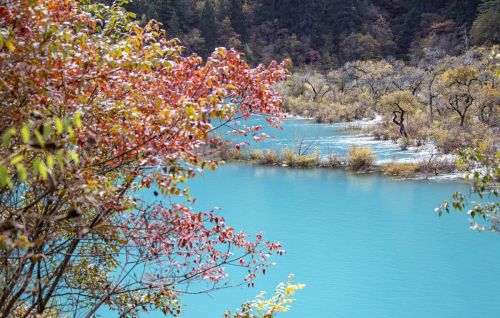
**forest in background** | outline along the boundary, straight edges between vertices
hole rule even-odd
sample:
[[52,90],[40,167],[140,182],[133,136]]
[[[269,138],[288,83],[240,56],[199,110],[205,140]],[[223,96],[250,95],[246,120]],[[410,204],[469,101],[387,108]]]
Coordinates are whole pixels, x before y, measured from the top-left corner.
[[218,46],[232,47],[245,54],[245,59],[252,64],[267,63],[273,60],[291,59],[293,64],[290,78],[279,87],[287,113],[330,123],[379,118],[378,123],[365,131],[376,139],[395,141],[403,150],[432,143],[440,153],[447,154],[466,147],[472,147],[490,155],[497,153],[500,94],[497,81],[499,62],[497,45],[500,41],[500,0],[319,0],[309,1],[287,0],[134,0],[127,3],[128,9],[136,13],[139,20],[158,19],[166,29],[168,37],[179,37],[186,54],[195,53],[205,58]]
[[164,25],[170,37],[179,37],[189,53],[196,52],[205,57],[217,46],[233,47],[246,53],[246,58],[254,64],[291,58],[295,66],[314,65],[326,69],[339,67],[350,61],[386,58],[392,58],[410,61],[422,58],[425,49],[432,49],[443,56],[462,54],[472,46],[494,44],[500,42],[500,0],[424,0],[420,1],[402,0],[318,0],[314,1],[282,0],[134,0],[126,6],[144,21],[156,19]]
[[[473,178],[471,193],[495,202],[473,205],[469,213],[474,230],[500,232],[498,121],[500,58],[497,46],[487,45],[498,42],[498,1],[482,2],[469,32],[457,33],[455,42],[440,41],[438,36],[421,48],[424,58],[415,63],[411,46],[392,57],[381,54],[368,61],[349,61],[341,51],[352,32],[334,43],[340,49],[328,51],[335,61],[319,56],[298,63],[294,73],[287,77],[288,62],[251,67],[237,51],[218,47],[207,59],[191,54],[165,35],[154,21],[145,24],[146,13],[140,15],[140,22],[120,5],[128,0],[117,0],[109,7],[93,0],[20,0],[0,1],[0,103],[3,111],[0,117],[0,263],[0,317],[54,317],[64,315],[93,317],[106,307],[124,317],[137,317],[144,312],[161,310],[165,315],[179,316],[183,306],[179,297],[185,293],[207,293],[239,283],[254,287],[254,279],[275,263],[270,256],[283,255],[282,245],[257,234],[251,236],[228,225],[218,210],[197,211],[186,182],[207,170],[215,170],[222,162],[201,151],[218,143],[216,122],[227,123],[256,114],[264,116],[272,127],[278,125],[282,115],[281,94],[287,112],[303,114],[321,121],[344,121],[382,116],[376,138],[396,140],[404,147],[432,140],[443,152],[468,147],[460,153],[460,164],[481,167],[480,171],[468,169]],[[241,14],[248,42],[238,42],[253,62],[292,56],[285,41],[268,41],[267,36],[251,30],[267,24],[252,24]],[[273,317],[276,312],[287,310],[294,292],[304,286],[292,283],[291,277],[268,299],[261,294],[252,302],[246,303],[234,317]],[[193,14],[200,27],[200,55],[204,56],[219,42],[210,42],[201,36],[222,34],[218,23],[217,11],[242,4],[242,13],[253,12],[239,1],[225,7],[203,0],[194,11],[187,7],[178,13]],[[369,151],[357,148],[349,152],[348,169],[364,169],[375,160]],[[465,210],[471,196],[456,193],[436,211],[440,215],[453,209]],[[282,159],[298,163],[294,167],[309,167],[312,159],[286,151]],[[260,127],[235,124],[234,133],[260,138]],[[179,16],[177,32],[189,52],[195,49],[183,33]],[[228,280],[226,267],[242,267],[241,275]],[[272,28],[268,34],[289,39],[288,33],[273,33]],[[484,44],[483,48],[467,49],[470,43]],[[252,48],[270,54],[252,56]],[[229,33],[232,39],[243,38],[235,31]],[[462,25],[448,17],[447,25]],[[286,9],[303,10],[300,3]],[[390,167],[391,176],[403,168]],[[309,43],[294,35],[298,44]],[[262,46],[250,39],[259,36]],[[140,0],[130,5],[140,9]],[[199,281],[208,283],[196,290]]]

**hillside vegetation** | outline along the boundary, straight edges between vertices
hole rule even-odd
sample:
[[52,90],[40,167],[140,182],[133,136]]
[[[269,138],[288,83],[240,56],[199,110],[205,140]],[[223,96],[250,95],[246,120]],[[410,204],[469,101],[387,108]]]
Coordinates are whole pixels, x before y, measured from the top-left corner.
[[180,37],[188,52],[196,52],[206,57],[217,46],[233,47],[246,53],[247,59],[254,63],[266,63],[273,59],[291,58],[295,65],[314,65],[325,69],[342,66],[345,62],[392,57],[405,60],[420,59],[424,54],[424,48],[429,48],[453,55],[464,53],[473,45],[491,45],[499,42],[500,30],[499,14],[500,0],[325,0],[309,1],[287,0],[135,0],[127,7],[138,14],[138,18],[143,20],[156,19],[163,23],[170,36]]
[[345,64],[342,68],[332,70],[324,74],[311,70],[305,70],[294,73],[281,87],[287,111],[294,114],[313,118],[320,123],[329,123],[374,118],[377,113],[381,115],[377,123],[366,130],[378,139],[398,141],[403,151],[411,146],[420,146],[429,141],[433,142],[443,153],[449,153],[458,148],[469,147],[477,148],[486,153],[494,153],[498,144],[498,134],[500,95],[498,84],[498,53],[489,49],[474,49],[463,55],[438,59],[429,54],[416,65],[407,64],[396,60],[360,61]]

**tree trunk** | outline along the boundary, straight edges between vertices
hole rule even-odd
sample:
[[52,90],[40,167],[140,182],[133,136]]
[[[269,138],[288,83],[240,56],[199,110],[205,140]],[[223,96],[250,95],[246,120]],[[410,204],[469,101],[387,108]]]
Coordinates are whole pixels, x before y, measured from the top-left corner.
[[[393,122],[399,126],[400,128],[400,135],[404,137],[408,137],[408,135],[405,128],[404,121],[404,116],[406,112],[402,109],[400,107],[400,111],[394,111],[393,114]],[[399,121],[397,120],[398,118],[398,113],[399,115]]]

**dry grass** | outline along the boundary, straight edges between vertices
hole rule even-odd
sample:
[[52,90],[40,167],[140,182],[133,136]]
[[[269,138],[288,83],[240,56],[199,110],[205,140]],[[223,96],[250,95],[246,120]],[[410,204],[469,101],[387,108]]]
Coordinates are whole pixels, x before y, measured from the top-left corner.
[[264,155],[260,163],[270,165],[276,165],[280,163],[280,159],[278,153],[274,150],[268,150],[264,152]]
[[385,164],[382,169],[383,174],[390,176],[402,178],[411,178],[416,176],[422,172],[423,168],[421,163],[412,163],[394,162],[390,162],[392,163]]
[[349,151],[347,162],[347,165],[350,170],[357,171],[367,171],[372,167],[375,162],[376,158],[374,154],[372,149],[368,147],[362,147],[352,146]]
[[289,149],[285,149],[283,152],[282,159],[283,163],[291,167],[309,168],[313,167],[317,167],[321,165],[320,154],[317,152],[311,155],[300,155],[296,153]]

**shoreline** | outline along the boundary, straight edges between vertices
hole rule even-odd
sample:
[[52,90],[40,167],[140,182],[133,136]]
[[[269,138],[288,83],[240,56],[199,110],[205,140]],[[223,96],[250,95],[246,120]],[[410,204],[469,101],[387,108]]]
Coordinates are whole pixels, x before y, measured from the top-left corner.
[[299,156],[293,161],[287,160],[275,150],[261,153],[268,154],[268,158],[263,157],[259,158],[252,157],[252,152],[240,152],[236,155],[231,157],[219,158],[223,163],[233,163],[272,167],[288,169],[298,169],[302,170],[315,169],[323,169],[342,170],[346,172],[362,175],[365,174],[378,174],[399,180],[464,180],[465,173],[450,165],[450,161],[443,164],[439,162],[401,162],[393,161],[385,163],[375,163],[360,169],[352,169],[345,158],[335,157],[336,161],[325,159],[321,159],[318,154],[306,156],[306,155]]
[[[232,142],[227,140],[215,157],[226,162],[236,162],[249,164],[287,168],[310,169],[342,169],[346,171],[362,174],[379,173],[395,179],[418,179],[422,180],[445,179],[463,179],[466,172],[458,170],[455,164],[456,157],[454,155],[441,153],[433,143],[429,142],[419,146],[411,146],[399,152],[409,152],[416,158],[386,158],[381,160],[373,159],[368,166],[360,169],[350,169],[347,158],[334,153],[324,154],[317,151],[310,154],[298,153],[287,147],[282,148],[256,149],[240,150],[235,148]],[[380,145],[397,145],[397,142],[389,140],[380,140],[363,130],[380,122],[382,117],[379,113],[373,118],[348,122],[326,123],[315,123],[314,119],[293,115],[288,113],[285,120],[303,120],[316,125],[325,125],[335,127],[349,131],[360,131],[364,137],[372,139],[371,142]],[[361,146],[372,150],[369,146]],[[350,147],[356,146],[354,142]]]

